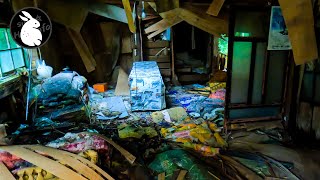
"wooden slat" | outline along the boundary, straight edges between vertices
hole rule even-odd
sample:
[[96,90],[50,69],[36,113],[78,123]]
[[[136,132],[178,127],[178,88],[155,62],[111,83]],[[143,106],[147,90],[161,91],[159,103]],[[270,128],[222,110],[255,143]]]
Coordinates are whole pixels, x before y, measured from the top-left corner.
[[86,68],[87,72],[91,72],[95,70],[96,62],[93,56],[89,50],[89,49],[80,32],[77,32],[73,30],[68,28],[67,30],[73,42],[79,53]]
[[122,1],[124,8],[127,18],[129,28],[132,33],[135,33],[136,31],[136,29],[133,18],[131,7],[129,0],[122,0]]
[[103,139],[116,148],[132,165],[135,162],[136,158],[135,156],[134,156],[129,152],[120,146],[110,139],[100,134],[96,133],[92,133],[84,132],[84,133],[92,135],[97,136]]
[[114,180],[114,178],[113,178],[103,170],[99,167],[90,161],[82,157],[72,153],[70,153],[66,151],[61,151],[62,154],[65,154],[70,156],[78,160],[83,163],[92,168],[97,172],[99,173],[107,179],[110,180]]
[[309,61],[312,61],[318,58],[318,51],[315,33],[313,11],[312,2],[309,0],[294,0],[296,1],[288,0],[279,0],[279,4],[280,4],[285,21],[289,34],[289,38],[291,42],[294,58],[296,65],[300,65],[305,63]]
[[146,41],[143,43],[146,48],[158,48],[169,47],[169,41],[159,40],[154,42],[152,41]]
[[147,56],[156,56],[154,55],[161,56],[168,56],[169,54],[167,47],[166,49],[162,48],[154,48],[152,49],[145,49],[144,51]]
[[310,104],[311,103],[301,102],[300,105],[298,112],[297,121],[296,119],[297,127],[299,127],[301,129],[306,132],[310,132],[311,128],[312,115],[312,108]]
[[145,60],[149,61],[164,62],[170,62],[170,57],[168,56],[149,56],[145,57],[148,58]]
[[31,151],[26,149],[21,146],[1,146],[0,149],[4,151],[6,151],[23,159],[39,167],[48,171],[54,175],[62,179],[69,179],[86,180],[86,178],[85,178],[79,174],[78,174],[65,166],[62,165],[58,162],[50,159]]
[[203,12],[202,13],[197,10],[194,8],[188,7],[188,9],[182,8],[181,12],[179,15],[179,17],[188,23],[203,30],[204,31],[219,37],[222,35],[220,34],[226,34],[228,31],[228,25],[227,21],[217,18],[213,17],[208,15]]
[[159,31],[163,31],[176,24],[181,22],[182,20],[183,19],[179,18],[179,13],[180,15],[181,9],[179,8],[178,8],[165,12],[158,14],[164,19],[152,25],[145,29],[145,32],[148,33]]
[[171,68],[171,63],[157,63],[159,68],[161,69],[162,68]]
[[281,116],[272,116],[268,117],[262,117],[252,118],[248,118],[232,119],[228,120],[228,123],[245,123],[262,121],[266,121],[281,120]]
[[192,70],[192,68],[191,67],[188,67],[184,68],[176,68],[176,72],[181,72],[179,73],[184,72],[191,72]]
[[158,175],[158,180],[165,180],[165,173],[164,172]]
[[184,180],[186,175],[188,171],[184,170],[182,170],[179,172],[179,176],[178,174],[177,180]]
[[213,0],[209,7],[207,11],[207,14],[214,16],[218,16],[219,13],[225,1],[226,0]]
[[315,132],[316,137],[319,141],[320,137],[320,108],[319,106],[315,106],[313,110],[312,128]]
[[0,179],[7,180],[15,180],[15,178],[7,168],[1,161],[0,164]]
[[58,150],[56,149],[43,146],[35,145],[32,145],[28,146],[23,146],[29,148],[37,152],[46,154],[61,162],[66,164],[79,173],[84,175],[87,178],[92,179],[103,180],[103,178],[93,170],[76,159],[75,159],[70,156],[61,153],[61,150]]

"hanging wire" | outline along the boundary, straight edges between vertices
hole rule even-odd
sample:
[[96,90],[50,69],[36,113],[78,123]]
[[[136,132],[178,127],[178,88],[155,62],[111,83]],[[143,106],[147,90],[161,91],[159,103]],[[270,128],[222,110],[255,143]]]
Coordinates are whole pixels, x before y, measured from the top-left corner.
[[29,63],[28,78],[27,93],[27,100],[26,104],[27,102],[26,109],[26,122],[28,119],[29,106],[30,92],[31,81],[32,73],[32,49],[30,49],[28,50],[29,54]]

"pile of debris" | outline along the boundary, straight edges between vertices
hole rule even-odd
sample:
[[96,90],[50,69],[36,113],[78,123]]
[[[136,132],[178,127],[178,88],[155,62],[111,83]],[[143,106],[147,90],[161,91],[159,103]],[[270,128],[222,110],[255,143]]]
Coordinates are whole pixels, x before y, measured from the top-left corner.
[[75,72],[71,72],[62,72],[54,76],[44,80],[41,84],[36,85],[33,89],[32,99],[36,102],[37,109],[37,113],[38,117],[45,117],[55,121],[77,120],[81,120],[86,119],[86,115],[85,106],[88,100],[87,95],[87,81],[84,77],[79,75]]

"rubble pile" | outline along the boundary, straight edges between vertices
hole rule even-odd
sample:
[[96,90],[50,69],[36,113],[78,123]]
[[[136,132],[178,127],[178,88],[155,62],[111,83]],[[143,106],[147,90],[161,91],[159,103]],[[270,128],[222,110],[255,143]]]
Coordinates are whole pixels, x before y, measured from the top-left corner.
[[85,105],[88,98],[86,98],[87,90],[87,81],[84,77],[79,75],[75,72],[62,72],[52,77],[47,79],[46,79],[40,84],[36,85],[33,89],[33,98],[37,103],[37,113],[38,117],[46,117],[52,120],[56,120],[61,121],[72,119],[73,120],[80,119],[85,119]]

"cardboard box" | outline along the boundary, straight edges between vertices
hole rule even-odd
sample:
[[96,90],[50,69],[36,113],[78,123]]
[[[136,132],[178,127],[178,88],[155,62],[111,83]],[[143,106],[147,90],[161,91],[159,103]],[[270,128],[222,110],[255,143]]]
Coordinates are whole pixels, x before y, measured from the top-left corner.
[[157,110],[161,110],[166,107],[165,96],[165,86],[158,66],[155,61],[143,61],[141,62],[134,62],[131,72],[129,76],[130,95],[131,101],[131,110],[134,111]]

